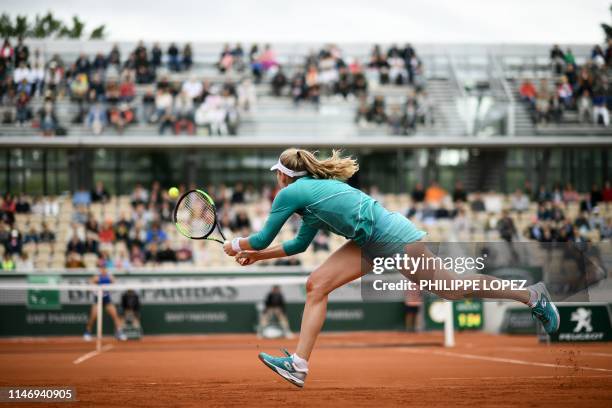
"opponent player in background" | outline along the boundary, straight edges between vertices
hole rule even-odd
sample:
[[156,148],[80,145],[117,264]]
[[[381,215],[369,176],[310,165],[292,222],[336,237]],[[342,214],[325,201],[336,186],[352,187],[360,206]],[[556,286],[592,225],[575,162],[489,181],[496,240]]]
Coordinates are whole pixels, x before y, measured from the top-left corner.
[[[345,183],[359,168],[356,161],[333,150],[331,158],[320,160],[310,151],[291,148],[284,151],[271,170],[275,170],[280,190],[274,200],[269,217],[261,231],[246,238],[236,238],[224,244],[224,251],[245,266],[261,260],[289,256],[305,251],[320,228],[347,238],[347,242],[310,274],[306,286],[306,299],[297,348],[293,355],[285,351],[286,356],[275,357],[261,352],[259,358],[270,368],[296,386],[303,387],[308,371],[308,361],[325,319],[328,296],[333,290],[360,277],[367,272],[362,267],[362,260],[371,261],[375,258],[406,254],[411,257],[436,257],[421,240],[426,234],[401,214],[388,211],[369,196]],[[557,332],[559,324],[558,312],[543,284],[539,283],[524,290],[473,290],[433,291],[443,299],[484,298],[515,300],[530,306],[533,314],[543,325],[548,334]],[[460,276],[451,271],[435,268],[438,262],[424,262],[425,268],[415,271],[399,271],[414,282],[439,280],[450,281],[459,279],[477,281],[481,288],[497,278],[479,274]],[[289,217],[296,212],[302,217],[302,224],[296,238],[278,245],[268,247]]]
[[[116,338],[122,341],[128,340],[127,339],[121,328],[121,322],[116,308],[111,299],[110,293],[107,291],[103,291],[102,300],[103,306],[112,319],[114,324]],[[91,278],[90,283],[99,285],[115,283],[115,279],[109,272],[104,261],[102,259],[98,265],[99,273]],[[95,297],[94,302],[91,306],[90,315],[83,338],[86,341],[92,341],[92,329],[97,318],[102,318],[102,316],[98,316],[97,297]]]

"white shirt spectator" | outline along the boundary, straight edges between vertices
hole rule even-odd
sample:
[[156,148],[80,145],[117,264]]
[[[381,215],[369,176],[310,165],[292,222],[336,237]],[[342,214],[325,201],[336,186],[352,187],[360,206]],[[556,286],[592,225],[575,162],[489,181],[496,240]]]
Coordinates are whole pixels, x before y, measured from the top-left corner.
[[16,69],[15,70],[13,76],[14,77],[14,81],[15,83],[19,83],[23,81],[23,79],[25,79],[29,82],[30,82],[31,76],[31,71],[29,68],[25,67],[20,67]]
[[529,203],[530,205],[529,199],[526,194],[525,194],[521,192],[517,192],[512,195],[510,199],[511,203],[511,208],[516,211],[527,211],[529,208]]
[[203,87],[202,83],[198,81],[196,81],[194,77],[191,77],[191,78],[183,83],[182,87],[182,91],[186,93],[189,97],[189,98],[193,99],[200,95],[202,93]]
[[165,91],[161,91],[156,95],[155,104],[157,109],[160,110],[165,110],[169,108],[172,108],[173,104],[173,98],[171,94],[169,92]]

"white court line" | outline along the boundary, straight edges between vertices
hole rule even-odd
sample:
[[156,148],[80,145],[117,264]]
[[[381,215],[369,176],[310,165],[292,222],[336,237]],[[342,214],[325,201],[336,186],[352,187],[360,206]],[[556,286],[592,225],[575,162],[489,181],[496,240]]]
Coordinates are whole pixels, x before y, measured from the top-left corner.
[[[489,361],[504,363],[523,365],[556,368],[565,368],[597,371],[608,372],[612,372],[612,369],[593,367],[585,367],[570,365],[566,365],[546,363],[536,362],[523,360],[494,357],[461,353],[457,353],[442,351],[437,351],[433,350],[428,352],[428,353],[445,356],[469,359]],[[398,351],[422,354],[424,353],[415,350],[401,349]]]
[[102,353],[102,352],[107,351],[113,348],[113,345],[109,344],[107,345],[102,347],[100,351],[96,350],[87,353],[81,356],[73,361],[73,364],[79,364]]
[[[578,355],[597,356],[608,357],[612,358],[612,353],[598,352],[592,352],[580,350],[578,350],[574,352]],[[503,348],[510,351],[529,352],[534,352],[541,353],[541,350],[521,347],[505,347]]]
[[510,379],[547,379],[570,378],[611,378],[612,375],[596,375],[592,376],[574,375],[551,375],[549,376],[504,376],[472,377],[439,377],[429,378],[432,380],[487,380]]

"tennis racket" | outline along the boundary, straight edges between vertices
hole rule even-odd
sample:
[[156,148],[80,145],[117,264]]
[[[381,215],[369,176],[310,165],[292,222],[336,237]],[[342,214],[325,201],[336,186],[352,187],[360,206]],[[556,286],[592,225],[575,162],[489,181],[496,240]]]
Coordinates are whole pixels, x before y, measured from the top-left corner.
[[[187,192],[180,197],[173,212],[173,217],[175,225],[178,231],[187,238],[200,240],[203,239],[214,241],[223,244],[226,239],[218,224],[215,204],[212,198],[206,192],[196,189]],[[215,229],[219,232],[219,236],[212,236]]]

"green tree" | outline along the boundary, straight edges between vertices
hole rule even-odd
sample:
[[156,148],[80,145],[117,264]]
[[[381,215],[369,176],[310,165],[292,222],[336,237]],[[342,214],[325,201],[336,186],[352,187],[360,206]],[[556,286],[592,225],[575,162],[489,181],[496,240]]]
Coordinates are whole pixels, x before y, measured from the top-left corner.
[[11,19],[9,15],[5,13],[3,13],[0,17],[0,36],[5,37],[10,37],[14,35],[14,28]]
[[29,34],[30,28],[27,16],[23,16],[17,15],[15,21],[13,36],[20,37],[25,37]]
[[[606,39],[606,41],[610,39],[612,39],[612,26],[609,25],[605,23],[601,23],[601,26],[604,32]],[[612,3],[610,6],[610,11],[612,15]]]
[[73,16],[72,21],[72,27],[68,27],[65,23],[61,28],[58,35],[60,37],[64,37],[74,39],[79,39],[82,35],[84,30],[85,24],[77,16]]
[[59,20],[54,18],[52,13],[50,11],[42,17],[36,14],[35,22],[33,27],[31,31],[32,36],[36,38],[44,38],[51,37],[59,31],[62,26],[62,22]]
[[104,39],[106,35],[105,30],[106,29],[105,25],[100,25],[100,26],[96,28],[92,31],[90,35],[90,39]]

